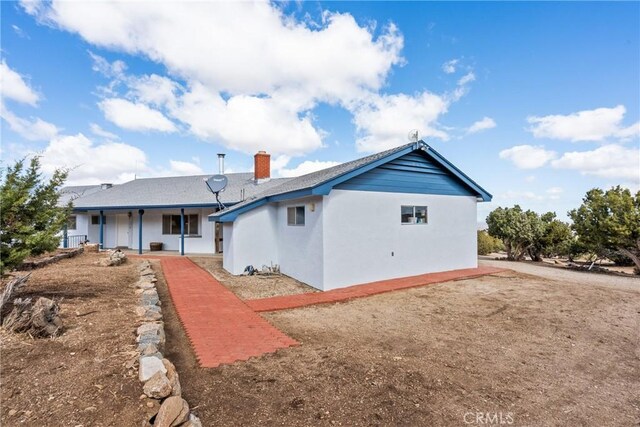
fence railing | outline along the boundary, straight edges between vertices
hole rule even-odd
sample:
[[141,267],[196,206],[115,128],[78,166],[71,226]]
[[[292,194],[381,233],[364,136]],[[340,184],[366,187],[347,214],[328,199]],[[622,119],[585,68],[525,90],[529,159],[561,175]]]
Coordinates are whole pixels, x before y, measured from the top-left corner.
[[87,241],[87,235],[68,235],[63,237],[62,241],[63,239],[62,246],[64,248],[76,248]]

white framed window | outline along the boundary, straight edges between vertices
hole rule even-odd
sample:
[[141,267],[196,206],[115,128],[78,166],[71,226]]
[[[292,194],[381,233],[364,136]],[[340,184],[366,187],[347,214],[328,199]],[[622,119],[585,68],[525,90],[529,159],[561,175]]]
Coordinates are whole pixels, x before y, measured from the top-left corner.
[[[163,235],[181,235],[180,225],[181,217],[178,213],[178,215],[162,215],[163,222],[162,220],[163,225],[162,232]],[[196,236],[199,235],[199,214],[184,214],[184,235]]]
[[401,224],[428,224],[428,211],[427,206],[401,205]]
[[70,215],[67,219],[67,230],[76,230],[77,226],[77,217],[74,215]]
[[305,206],[294,206],[287,208],[287,224],[291,226],[305,226]]

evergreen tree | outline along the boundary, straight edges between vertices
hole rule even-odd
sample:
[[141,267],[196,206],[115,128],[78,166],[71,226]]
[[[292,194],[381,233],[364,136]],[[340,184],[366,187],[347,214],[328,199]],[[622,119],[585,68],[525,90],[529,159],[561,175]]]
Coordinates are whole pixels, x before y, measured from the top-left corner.
[[71,211],[71,202],[66,206],[58,206],[59,198],[59,191],[68,176],[67,170],[57,169],[49,180],[43,179],[40,169],[40,157],[33,157],[26,167],[24,159],[17,161],[13,166],[7,167],[0,182],[0,275],[18,265],[28,256],[41,254],[55,249],[60,243],[60,233]]

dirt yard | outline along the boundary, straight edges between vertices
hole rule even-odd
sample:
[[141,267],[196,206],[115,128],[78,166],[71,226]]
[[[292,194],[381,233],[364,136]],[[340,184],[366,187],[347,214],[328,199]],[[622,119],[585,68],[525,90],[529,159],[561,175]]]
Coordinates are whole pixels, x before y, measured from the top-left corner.
[[118,267],[100,267],[94,263],[105,255],[86,253],[33,271],[27,284],[16,297],[42,296],[59,301],[65,330],[61,336],[50,339],[32,339],[27,336],[0,331],[2,343],[2,358],[0,379],[1,397],[1,426],[139,426],[145,418],[147,409],[139,398],[143,390],[137,378],[137,371],[131,365],[135,358],[135,316],[132,311],[137,301],[131,284],[138,280],[133,261]]
[[316,289],[285,275],[270,275],[234,276],[222,269],[222,257],[198,257],[190,256],[189,258],[201,267],[211,273],[218,281],[222,283],[240,298],[245,300],[258,299],[282,295],[288,295],[312,292],[319,292]]
[[[640,346],[638,332],[640,324],[640,292],[636,289],[613,289],[545,279],[514,272],[400,291],[335,305],[310,307],[264,315],[276,326],[303,345],[217,369],[199,368],[171,304],[164,304],[169,358],[177,364],[186,397],[206,425],[480,425],[479,420],[500,418],[509,425],[608,425],[615,426],[638,425],[640,418]],[[162,300],[168,300],[166,285],[160,276],[158,289]]]

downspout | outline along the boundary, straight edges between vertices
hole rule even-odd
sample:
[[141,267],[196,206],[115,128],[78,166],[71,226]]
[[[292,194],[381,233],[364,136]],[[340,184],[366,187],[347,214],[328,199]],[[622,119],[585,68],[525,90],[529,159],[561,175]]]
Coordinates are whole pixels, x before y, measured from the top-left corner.
[[142,254],[142,220],[144,212],[144,210],[140,209],[138,210],[139,216],[139,237],[138,235],[139,241],[139,245],[138,254]]
[[184,256],[184,208],[181,208],[181,222],[180,226],[181,234],[181,245],[180,252],[181,256]]

